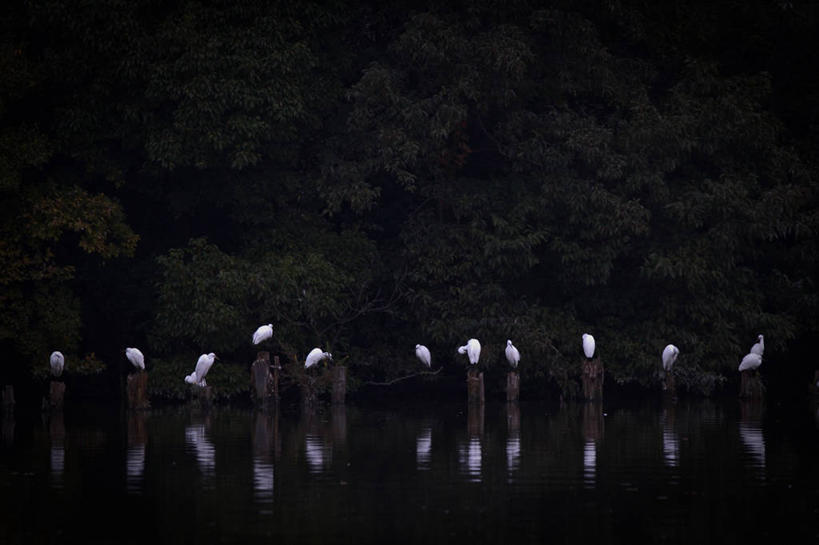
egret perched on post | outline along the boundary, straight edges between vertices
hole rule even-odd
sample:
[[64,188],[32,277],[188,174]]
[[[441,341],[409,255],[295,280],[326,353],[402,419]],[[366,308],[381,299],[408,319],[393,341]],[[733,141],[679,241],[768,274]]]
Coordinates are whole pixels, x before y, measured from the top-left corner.
[[424,345],[416,344],[415,347],[415,353],[418,359],[425,365],[429,368],[431,368],[431,354],[428,348]]
[[590,334],[584,333],[582,336],[582,344],[584,353],[587,359],[593,358],[595,350],[595,342],[594,337]]
[[253,336],[252,341],[254,345],[258,345],[265,340],[271,338],[273,334],[272,324],[268,324],[259,327],[254,333]]
[[758,337],[758,342],[753,345],[750,350],[750,354],[756,354],[762,356],[764,352],[764,338],[761,333]]
[[662,363],[664,371],[669,372],[672,368],[679,354],[679,350],[674,344],[669,344],[664,348],[662,355]]
[[137,370],[145,370],[144,357],[143,353],[139,349],[130,347],[125,349],[125,353],[126,357],[133,365]]
[[480,342],[476,339],[472,338],[467,343],[467,344],[458,348],[458,353],[463,354],[467,354],[469,359],[470,364],[475,365],[477,364],[479,359],[481,348]]
[[739,371],[752,370],[757,369],[762,363],[762,355],[755,353],[750,353],[744,356],[739,366]]
[[309,368],[323,360],[328,359],[332,361],[332,354],[328,352],[323,352],[320,348],[316,347],[309,352],[306,358],[305,363],[305,369]]
[[189,384],[195,384],[201,387],[206,387],[207,385],[205,378],[215,359],[220,359],[213,353],[200,355],[196,365],[195,370],[192,374],[185,377],[185,382]]
[[506,358],[509,363],[513,369],[517,368],[520,358],[520,354],[517,348],[513,345],[511,340],[507,340],[507,345],[505,351]]
[[53,376],[58,377],[62,374],[64,367],[64,357],[62,353],[58,351],[54,351],[50,356],[50,365]]

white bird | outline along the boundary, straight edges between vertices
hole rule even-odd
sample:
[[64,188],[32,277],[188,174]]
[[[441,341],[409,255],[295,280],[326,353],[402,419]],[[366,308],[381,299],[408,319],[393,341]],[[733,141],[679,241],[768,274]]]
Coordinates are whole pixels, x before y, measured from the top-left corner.
[[416,344],[415,349],[415,353],[418,359],[429,368],[431,368],[431,354],[428,348],[424,345]]
[[125,353],[126,357],[133,365],[136,369],[141,370],[145,370],[144,357],[143,353],[139,349],[130,347],[125,349]]
[[750,350],[750,353],[755,354],[762,356],[764,351],[764,338],[761,333],[758,337],[758,342],[753,345]]
[[674,344],[669,344],[664,348],[662,355],[662,362],[663,368],[666,372],[670,371],[676,360],[679,354],[679,350]]
[[316,347],[310,351],[306,358],[305,363],[305,369],[306,369],[316,364],[325,359],[332,360],[332,354],[328,352],[323,352],[320,348]]
[[595,348],[595,341],[593,336],[589,334],[585,333],[582,336],[582,340],[583,350],[586,357],[590,359],[594,356]]
[[62,373],[64,368],[64,357],[62,353],[58,351],[54,351],[50,356],[50,365],[52,373],[55,377],[59,377]]
[[505,353],[507,360],[512,367],[516,369],[520,360],[520,354],[516,347],[513,345],[511,340],[507,340],[507,345],[505,351]]
[[254,333],[252,341],[254,345],[258,345],[265,340],[271,338],[273,334],[272,324],[268,324],[260,326]]
[[219,358],[213,353],[200,355],[196,365],[195,370],[192,374],[185,377],[185,382],[189,384],[196,384],[201,387],[206,387],[207,385],[205,378],[215,359]]
[[744,356],[739,366],[739,371],[752,370],[758,368],[762,363],[762,356],[758,354],[750,353]]
[[467,344],[458,348],[458,352],[461,354],[468,354],[469,362],[473,365],[477,364],[480,356],[481,346],[478,340],[473,338],[468,340]]

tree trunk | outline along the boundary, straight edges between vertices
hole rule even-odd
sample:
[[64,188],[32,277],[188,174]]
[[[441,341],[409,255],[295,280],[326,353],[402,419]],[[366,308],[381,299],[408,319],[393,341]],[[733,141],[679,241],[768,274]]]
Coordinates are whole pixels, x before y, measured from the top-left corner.
[[598,400],[603,398],[603,388],[604,370],[602,362],[598,357],[590,360],[585,360],[582,365],[582,375],[583,397],[586,400]]
[[144,410],[150,408],[147,385],[148,379],[147,373],[140,371],[128,375],[127,380],[127,396],[129,409],[136,410]]
[[520,380],[520,376],[517,370],[512,370],[507,373],[507,383],[506,387],[507,401],[519,401]]
[[478,371],[477,369],[469,369],[467,372],[467,382],[468,402],[482,404],[485,402],[484,387],[484,380],[483,373]]

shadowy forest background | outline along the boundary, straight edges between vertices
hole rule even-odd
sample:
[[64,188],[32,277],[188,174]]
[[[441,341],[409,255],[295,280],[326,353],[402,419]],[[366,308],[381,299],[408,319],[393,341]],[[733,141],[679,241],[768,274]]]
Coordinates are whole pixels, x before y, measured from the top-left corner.
[[490,388],[503,379],[506,338],[520,348],[523,396],[572,391],[579,368],[582,332],[594,334],[608,381],[631,391],[659,387],[660,353],[668,342],[680,347],[677,384],[691,392],[710,394],[737,382],[737,365],[761,332],[767,341],[762,373],[783,393],[803,392],[818,363],[809,341],[817,338],[819,75],[816,66],[818,6],[813,2],[600,0],[541,2],[384,2],[54,1],[11,2],[0,17],[0,383],[36,385],[46,374],[51,350],[65,353],[67,379],[91,385],[88,394],[118,397],[118,383],[129,369],[122,350],[135,345],[145,352],[154,396],[181,397],[200,352],[221,355],[207,380],[226,398],[247,391],[254,328],[272,322],[275,337],[262,346],[290,363],[320,345],[350,368],[351,385],[387,380],[420,370],[413,347],[423,342],[447,375],[462,381],[465,360],[455,350],[471,336],[481,339]]

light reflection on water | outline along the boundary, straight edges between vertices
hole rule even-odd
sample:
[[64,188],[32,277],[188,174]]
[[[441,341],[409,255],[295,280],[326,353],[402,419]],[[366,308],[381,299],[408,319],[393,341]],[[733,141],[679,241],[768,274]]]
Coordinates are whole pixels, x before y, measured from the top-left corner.
[[[89,532],[87,542],[223,542],[268,543],[274,538],[292,542],[384,541],[395,537],[398,527],[407,541],[437,541],[436,536],[469,537],[471,542],[524,541],[697,543],[722,539],[734,542],[766,532],[775,512],[776,526],[789,525],[806,543],[815,537],[808,523],[819,511],[819,474],[813,462],[819,444],[812,409],[782,429],[759,408],[709,402],[619,409],[588,403],[558,408],[535,404],[490,404],[483,408],[452,404],[381,407],[325,407],[312,414],[215,409],[208,415],[187,409],[132,414],[104,425],[56,413],[44,420],[14,421],[17,435],[32,439],[6,441],[0,445],[0,507],[8,516],[0,520],[0,543],[22,543],[70,540]],[[766,437],[776,432],[776,449],[766,449]],[[151,522],[132,528],[134,517]],[[14,501],[24,490],[29,502]],[[24,506],[35,503],[42,507],[33,511]]]

